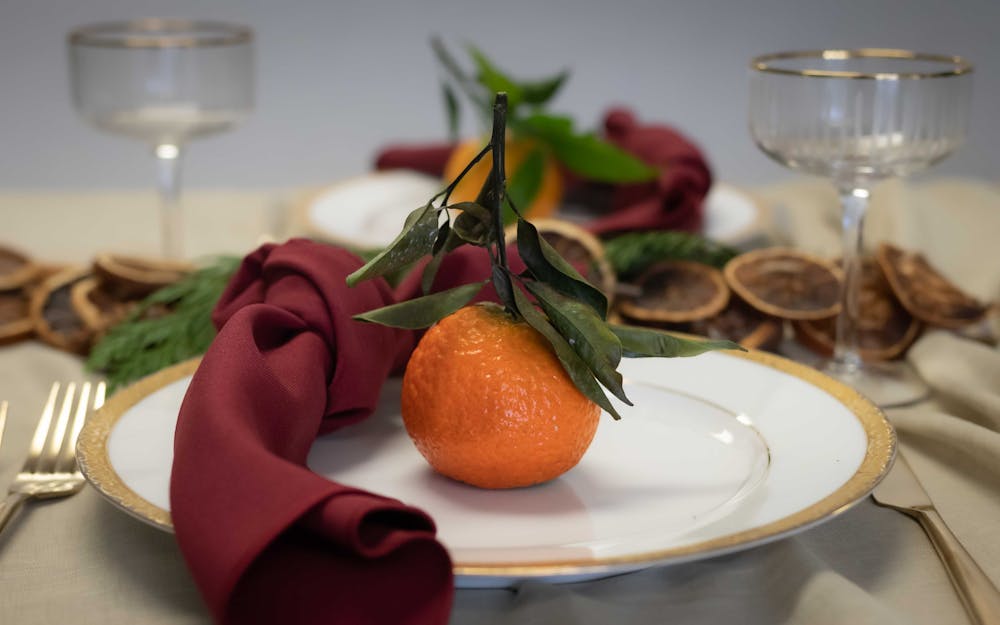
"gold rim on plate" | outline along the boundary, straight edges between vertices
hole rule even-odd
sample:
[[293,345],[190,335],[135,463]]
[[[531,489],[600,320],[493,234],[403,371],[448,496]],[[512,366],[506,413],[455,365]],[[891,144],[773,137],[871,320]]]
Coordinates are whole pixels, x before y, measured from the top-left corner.
[[[973,65],[959,56],[953,56],[921,53],[908,50],[879,48],[859,48],[778,52],[759,56],[752,59],[750,65],[753,70],[761,72],[798,76],[856,79],[891,80],[941,78],[964,75],[973,72]],[[882,59],[908,61],[919,61],[949,65],[948,69],[937,71],[911,72],[865,72],[811,68],[805,69],[791,69],[778,66],[781,61],[796,59],[814,59],[823,61],[857,59],[859,58]]]
[[146,18],[138,20],[96,23],[76,28],[67,35],[69,45],[114,48],[186,48],[240,45],[250,43],[253,38],[253,30],[243,25],[215,21],[154,18]]
[[[781,537],[841,514],[869,494],[888,471],[895,456],[897,444],[895,431],[880,409],[852,388],[812,368],[766,352],[728,352],[726,356],[750,360],[799,379],[828,393],[852,413],[865,433],[867,440],[865,455],[855,473],[834,492],[811,505],[765,525],[691,544],[621,556],[541,562],[509,563],[455,562],[455,575],[505,577],[586,574],[616,567],[641,567],[668,560],[675,561],[699,555],[716,555]],[[112,466],[108,452],[108,437],[121,415],[146,396],[195,372],[201,359],[192,359],[156,373],[114,394],[87,422],[80,436],[77,453],[80,466],[85,476],[100,493],[125,512],[167,531],[173,532],[170,512],[144,499],[128,487]]]

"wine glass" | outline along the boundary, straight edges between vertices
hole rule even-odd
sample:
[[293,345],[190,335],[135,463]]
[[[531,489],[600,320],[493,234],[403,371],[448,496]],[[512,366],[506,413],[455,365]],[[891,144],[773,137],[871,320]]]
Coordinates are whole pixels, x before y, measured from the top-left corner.
[[227,130],[246,118],[252,110],[254,98],[253,32],[247,27],[219,22],[148,18],[129,22],[108,22],[81,27],[69,32],[70,80],[75,108],[81,116],[99,129],[145,141],[151,146],[158,165],[158,185],[161,201],[162,254],[170,258],[180,258],[182,254],[182,222],[179,204],[180,162],[183,149],[189,140]]
[[789,52],[764,55],[751,60],[749,127],[754,141],[765,154],[787,167],[832,179],[841,199],[844,284],[841,291],[841,311],[837,319],[834,356],[822,368],[856,388],[883,407],[908,403],[926,396],[928,386],[904,363],[862,364],[857,341],[857,322],[859,315],[863,224],[873,186],[886,178],[911,174],[943,159],[965,140],[971,95],[971,65],[961,58],[890,49],[860,49]]

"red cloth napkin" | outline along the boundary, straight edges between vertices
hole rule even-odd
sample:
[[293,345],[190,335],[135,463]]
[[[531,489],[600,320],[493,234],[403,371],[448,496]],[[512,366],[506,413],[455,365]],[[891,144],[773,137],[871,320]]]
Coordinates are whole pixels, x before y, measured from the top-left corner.
[[605,116],[606,139],[661,171],[653,182],[619,186],[615,189],[610,213],[588,224],[587,229],[596,234],[647,229],[700,231],[703,220],[703,202],[712,184],[711,172],[700,150],[676,130],[663,125],[640,125],[631,112],[624,109],[614,109]]
[[344,250],[295,239],[281,246],[266,245],[246,258],[215,309],[212,319],[220,330],[191,383],[178,417],[171,484],[171,511],[178,543],[216,622],[229,624],[446,623],[453,593],[452,568],[447,552],[434,537],[434,524],[423,512],[388,498],[329,481],[304,467],[307,454],[316,435],[361,420],[374,410],[384,378],[410,353],[414,334],[351,320],[353,314],[393,302],[392,294],[381,279],[348,289],[344,280],[361,262]]
[[[661,171],[655,180],[646,183],[616,186],[612,188],[610,206],[597,206],[598,215],[586,225],[587,229],[598,235],[637,230],[673,230],[700,231],[703,221],[703,202],[712,184],[711,171],[702,153],[691,141],[675,130],[665,125],[640,124],[629,110],[620,108],[609,111],[604,119],[605,139]],[[376,156],[375,169],[411,169],[435,176],[442,176],[447,157],[455,145],[450,143],[388,146]],[[600,196],[597,203],[607,194],[597,189],[604,186],[584,180],[571,180],[571,193],[577,196]]]

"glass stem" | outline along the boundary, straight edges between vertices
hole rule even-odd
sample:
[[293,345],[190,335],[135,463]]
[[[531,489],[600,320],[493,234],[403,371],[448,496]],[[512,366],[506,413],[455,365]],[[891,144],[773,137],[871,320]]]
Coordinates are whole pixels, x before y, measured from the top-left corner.
[[863,232],[864,220],[868,206],[870,193],[868,188],[852,185],[846,185],[839,188],[842,212],[842,268],[844,276],[840,295],[841,309],[836,322],[836,333],[833,363],[840,373],[849,374],[857,372],[861,365],[857,330],[860,311],[862,267]]
[[161,252],[166,258],[181,259],[183,254],[181,237],[183,228],[183,223],[179,200],[180,192],[180,177],[181,151],[179,146],[171,144],[162,144],[157,146],[154,151],[157,162],[157,176],[160,201],[161,237]]

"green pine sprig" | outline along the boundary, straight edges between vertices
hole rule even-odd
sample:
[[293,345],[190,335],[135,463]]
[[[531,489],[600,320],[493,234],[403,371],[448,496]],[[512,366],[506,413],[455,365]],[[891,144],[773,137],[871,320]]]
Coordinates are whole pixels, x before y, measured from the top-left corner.
[[240,262],[241,258],[225,256],[215,259],[211,264],[188,275],[177,282],[157,290],[139,303],[126,319],[111,328],[92,350],[86,364],[88,369],[105,375],[110,391],[184,360],[204,354],[217,333],[211,321],[211,312]]
[[[608,303],[604,294],[581,276],[520,213],[507,193],[504,154],[508,96],[502,92],[495,94],[491,141],[451,184],[409,215],[401,232],[389,246],[346,279],[349,285],[392,273],[428,255],[432,258],[425,266],[421,284],[427,294],[444,255],[466,244],[484,248],[491,260],[491,273],[480,281],[355,315],[357,320],[410,329],[426,328],[469,303],[490,282],[508,314],[529,324],[548,341],[576,388],[617,419],[621,418],[606,395],[606,390],[630,406],[618,368],[622,357],[658,356],[663,357],[689,356],[717,349],[743,349],[731,341],[707,341],[682,338],[657,330],[612,324],[607,321]],[[450,194],[461,179],[484,154],[492,152],[492,168],[476,201],[447,205]],[[508,205],[516,217],[518,253],[528,270],[519,274],[511,271],[507,262],[503,217],[503,207]],[[461,209],[456,218],[449,209]]]
[[606,257],[619,279],[626,281],[636,277],[644,270],[656,262],[664,260],[688,260],[721,268],[739,252],[734,248],[692,233],[665,230],[663,231],[647,231],[628,233],[617,236],[604,243]]

